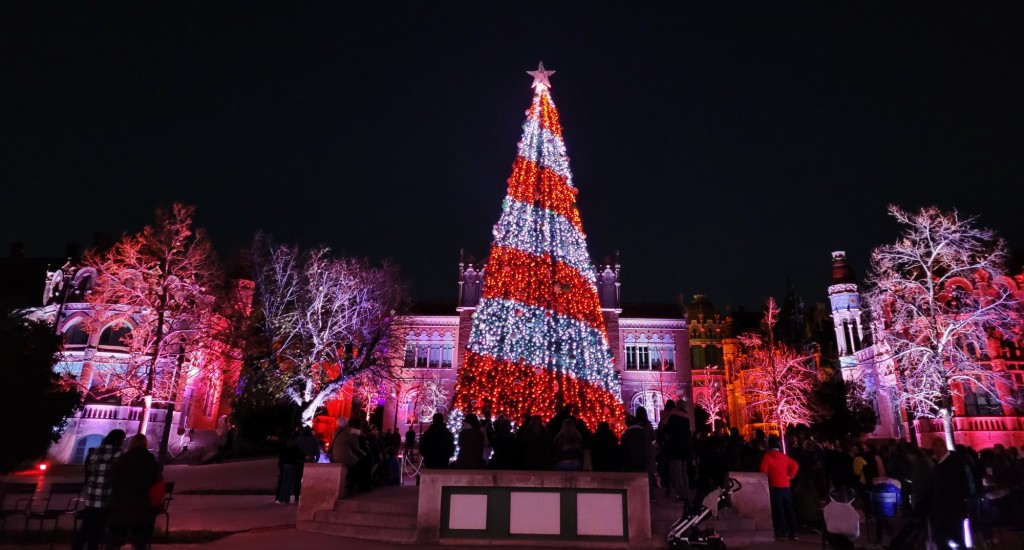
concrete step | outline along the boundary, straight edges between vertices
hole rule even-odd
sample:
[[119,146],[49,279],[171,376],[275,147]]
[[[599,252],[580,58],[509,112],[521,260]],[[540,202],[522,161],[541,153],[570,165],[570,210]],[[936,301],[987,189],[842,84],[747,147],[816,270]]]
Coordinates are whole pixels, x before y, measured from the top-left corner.
[[414,542],[415,536],[415,529],[404,529],[389,527],[384,528],[372,526],[346,525],[330,522],[314,521],[300,521],[296,527],[301,530],[307,530],[349,538],[399,544],[410,544]]
[[380,500],[361,498],[355,498],[353,499],[340,499],[335,502],[334,510],[340,512],[359,512],[390,516],[395,515],[408,515],[416,517],[418,505],[417,501],[399,500]]
[[417,516],[413,514],[387,514],[364,512],[355,512],[331,510],[323,510],[315,513],[315,521],[328,522],[345,525],[387,528],[414,529],[417,522]]

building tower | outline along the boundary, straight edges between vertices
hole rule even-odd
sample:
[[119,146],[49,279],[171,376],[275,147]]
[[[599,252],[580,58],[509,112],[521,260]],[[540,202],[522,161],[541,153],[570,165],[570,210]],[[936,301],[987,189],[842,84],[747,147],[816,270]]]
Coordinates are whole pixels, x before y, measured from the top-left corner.
[[877,346],[872,345],[870,333],[864,331],[864,317],[861,307],[861,298],[855,278],[844,251],[833,251],[831,283],[828,291],[842,377],[847,381],[856,381],[863,384],[866,394],[872,402],[877,418],[875,430],[869,435],[875,438],[900,438],[902,426],[899,412],[894,407],[893,387],[895,383],[891,376],[882,376],[879,372],[892,372],[891,359],[886,359]]
[[837,343],[841,366],[845,368],[855,365],[854,353],[863,348],[865,342],[859,292],[853,272],[847,261],[845,251],[833,251],[832,256],[832,263],[831,284],[828,288],[828,293],[831,305],[831,312]]

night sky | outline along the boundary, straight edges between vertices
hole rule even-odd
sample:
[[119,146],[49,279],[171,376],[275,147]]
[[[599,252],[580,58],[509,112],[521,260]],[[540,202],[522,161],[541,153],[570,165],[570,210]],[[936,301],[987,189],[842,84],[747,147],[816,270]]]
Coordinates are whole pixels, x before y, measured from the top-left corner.
[[165,3],[166,11],[125,5],[31,2],[29,7],[0,7],[0,243],[24,241],[31,256],[60,256],[69,240],[90,244],[93,233],[135,231],[151,220],[154,207],[177,200],[198,205],[197,219],[226,258],[261,228],[281,240],[330,245],[340,252],[398,261],[420,299],[454,300],[460,247],[485,258],[532,93],[527,74],[541,60],[552,70],[552,95],[561,115],[589,246],[595,262],[620,250],[624,301],[664,303],[702,291],[718,305],[757,307],[768,294],[782,295],[789,279],[807,302],[825,300],[831,250],[846,249],[859,275],[864,273],[870,248],[896,238],[897,226],[886,217],[886,204],[956,208],[1000,232],[1016,248],[1023,248],[1021,175],[1024,171],[1024,36],[1020,5],[909,3],[815,3],[759,5],[721,2],[598,10],[583,2],[384,3],[385,7],[276,6],[270,9]]

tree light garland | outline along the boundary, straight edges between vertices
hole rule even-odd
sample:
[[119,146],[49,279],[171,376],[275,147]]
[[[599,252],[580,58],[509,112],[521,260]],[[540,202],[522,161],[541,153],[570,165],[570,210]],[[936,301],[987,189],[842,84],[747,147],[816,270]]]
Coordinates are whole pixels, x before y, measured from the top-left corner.
[[530,414],[550,418],[557,405],[573,405],[577,415],[592,431],[603,420],[621,432],[624,418],[620,381],[615,371],[596,287],[596,278],[587,248],[573,183],[557,110],[551,100],[547,76],[553,73],[542,68],[533,73],[535,94],[527,116],[500,217],[493,231],[494,237],[481,299],[473,316],[467,356],[459,373],[452,407],[458,416],[487,409],[517,421]]

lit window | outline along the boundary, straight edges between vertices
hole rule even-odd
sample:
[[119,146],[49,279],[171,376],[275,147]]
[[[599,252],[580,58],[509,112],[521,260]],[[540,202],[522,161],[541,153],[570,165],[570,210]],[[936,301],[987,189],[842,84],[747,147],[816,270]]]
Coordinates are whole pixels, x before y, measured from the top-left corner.
[[675,350],[673,346],[648,345],[630,345],[625,347],[625,366],[626,370],[662,370],[669,371],[674,370],[674,358]]

